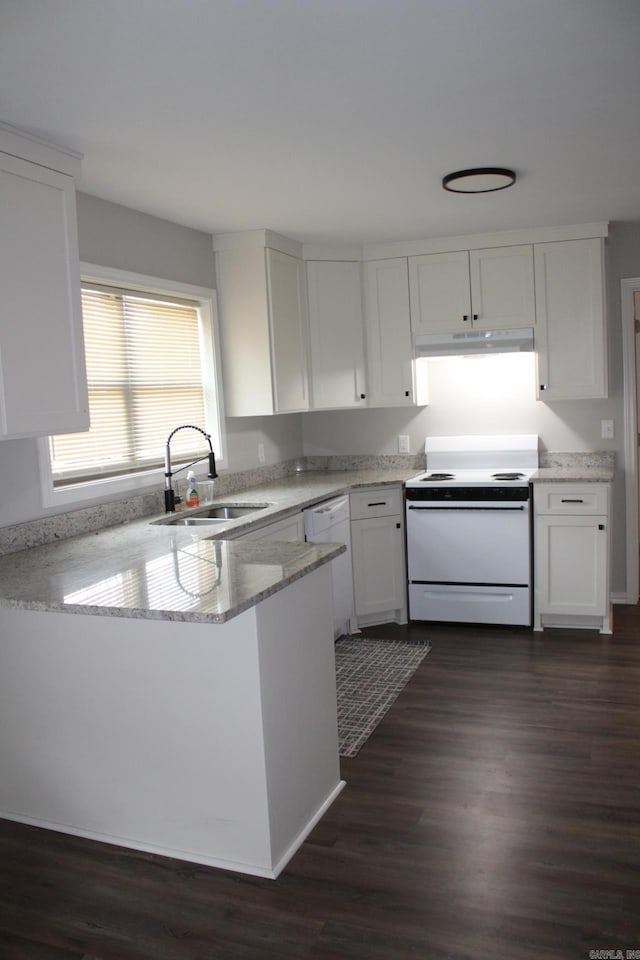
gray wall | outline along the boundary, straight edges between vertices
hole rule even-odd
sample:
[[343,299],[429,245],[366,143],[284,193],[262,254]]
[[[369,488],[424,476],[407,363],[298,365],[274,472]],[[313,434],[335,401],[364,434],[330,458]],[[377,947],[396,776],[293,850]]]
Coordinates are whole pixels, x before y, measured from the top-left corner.
[[94,264],[205,287],[215,287],[215,266],[211,235],[172,223],[86,194],[77,193],[78,234],[81,260]]
[[[80,192],[77,197],[80,258],[85,262],[210,288],[215,287],[215,265],[211,235],[175,224]],[[5,440],[0,445],[0,526],[36,519],[59,511],[42,505],[36,440]],[[258,443],[265,444],[265,463],[271,464],[300,456],[302,451],[301,425],[299,415],[280,417],[229,419],[227,423],[227,469],[237,471],[258,466]],[[80,506],[89,505],[85,500]]]

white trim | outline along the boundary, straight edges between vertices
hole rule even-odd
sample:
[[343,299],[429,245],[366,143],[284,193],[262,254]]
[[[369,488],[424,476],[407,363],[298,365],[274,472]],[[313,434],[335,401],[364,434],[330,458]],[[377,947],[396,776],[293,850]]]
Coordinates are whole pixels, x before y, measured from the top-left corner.
[[[143,842],[127,837],[121,837],[98,831],[87,830],[45,819],[20,815],[10,811],[0,811],[0,817],[10,821],[32,826],[115,846],[150,853],[157,856],[169,857],[189,862],[267,879],[277,879],[277,873],[273,870],[257,865],[199,854],[167,846]],[[280,870],[287,864],[284,862]]]
[[90,502],[97,503],[127,494],[138,495],[160,488],[164,485],[164,469],[159,468],[129,475],[80,482],[63,487],[54,488],[50,462],[49,442],[48,437],[38,437],[37,443],[42,505],[46,507],[64,507],[83,506]]
[[359,246],[332,247],[324,245],[304,244],[265,229],[242,231],[235,233],[213,235],[213,251],[233,251],[249,247],[264,246],[306,260],[359,260],[366,262],[370,260],[394,258],[435,253],[549,242],[558,242],[581,239],[607,238],[610,226],[606,221],[572,225],[517,229],[489,233],[370,244]]
[[63,147],[29,133],[7,123],[0,122],[0,151],[70,176],[76,178],[80,177],[82,154]]
[[227,234],[213,235],[213,251],[234,251],[254,247],[263,247],[273,249],[285,254],[302,259],[303,244],[299,242],[283,236],[267,229],[259,229]]
[[191,851],[186,851],[169,846],[139,841],[134,838],[124,837],[77,827],[42,818],[26,816],[9,811],[0,811],[0,816],[6,820],[112,845],[145,852],[160,856],[169,857],[234,872],[275,880],[286,866],[346,785],[346,781],[340,780],[295,838],[272,869],[260,865],[204,855]]
[[437,238],[409,241],[364,245],[363,250],[364,260],[386,259],[404,256],[409,256],[474,249],[483,249],[496,247],[581,239],[588,239],[608,236],[608,222],[597,222],[578,225],[523,229],[445,238]]
[[[210,411],[214,411],[215,422],[206,424],[213,438],[220,438],[215,450],[217,467],[225,468],[226,438],[216,291],[213,289],[81,262],[80,275],[83,280],[116,284],[130,289],[166,295],[175,294],[199,301],[203,319],[202,327],[203,349],[203,378],[206,405]],[[128,493],[139,494],[164,485],[164,469],[160,468],[122,476],[92,480],[54,489],[51,471],[48,437],[40,437],[37,442],[42,503],[44,507],[66,507],[111,499]]]
[[630,602],[628,599],[627,593],[621,593],[617,592],[610,595],[610,601],[612,605],[626,605]]
[[341,779],[331,791],[327,797],[320,805],[315,812],[300,831],[277,862],[273,866],[273,871],[269,876],[276,879],[292,858],[312,831],[322,818],[346,785],[346,781]]
[[211,298],[215,300],[216,293],[215,289],[193,285],[149,275],[140,274],[80,261],[80,274],[83,280],[111,283],[120,283],[125,287],[160,293],[175,292],[191,299],[204,299]]
[[305,261],[336,261],[359,262],[363,261],[363,248],[360,246],[331,246],[315,244],[303,244],[302,252],[302,256]]
[[626,577],[627,603],[634,604],[639,601],[639,516],[638,473],[638,421],[636,395],[635,330],[633,296],[634,290],[640,289],[640,277],[621,279],[622,359],[623,363],[624,405],[624,468],[625,490],[626,532]]

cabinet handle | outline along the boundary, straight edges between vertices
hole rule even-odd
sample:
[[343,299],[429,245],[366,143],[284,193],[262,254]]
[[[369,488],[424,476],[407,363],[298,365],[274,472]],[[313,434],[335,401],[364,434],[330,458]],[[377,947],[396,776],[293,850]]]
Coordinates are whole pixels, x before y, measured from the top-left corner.
[[362,393],[360,395],[360,399],[362,399],[362,400],[366,399],[366,394]]
[[539,386],[540,391],[544,391],[547,390],[547,385],[545,384],[540,384],[540,388]]
[[463,322],[468,322],[469,318],[469,316],[467,315],[463,315]]
[[479,316],[478,314],[473,314],[473,320],[476,321],[478,320]]
[[399,529],[401,529],[401,523],[399,522],[396,523],[396,528]]
[[584,503],[584,499],[562,499],[561,502],[563,503],[576,504],[580,504]]
[[368,507],[386,506],[388,502],[384,501],[380,501],[382,502],[377,502],[367,503]]
[[405,397],[410,397],[410,391],[409,390],[405,391]]
[[605,530],[605,525],[603,524],[598,524],[598,530]]

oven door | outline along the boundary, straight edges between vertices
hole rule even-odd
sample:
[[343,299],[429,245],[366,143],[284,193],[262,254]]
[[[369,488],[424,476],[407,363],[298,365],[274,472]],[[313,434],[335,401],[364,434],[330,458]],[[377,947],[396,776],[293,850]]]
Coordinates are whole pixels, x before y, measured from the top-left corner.
[[531,623],[531,592],[530,524],[528,488],[510,489],[508,499],[491,499],[495,492],[480,488],[481,492],[459,491],[452,492],[447,488],[441,499],[429,499],[428,490],[419,491],[420,499],[411,499],[412,493],[407,490],[407,548],[410,614],[411,619],[428,620],[451,620],[465,622],[527,624]]

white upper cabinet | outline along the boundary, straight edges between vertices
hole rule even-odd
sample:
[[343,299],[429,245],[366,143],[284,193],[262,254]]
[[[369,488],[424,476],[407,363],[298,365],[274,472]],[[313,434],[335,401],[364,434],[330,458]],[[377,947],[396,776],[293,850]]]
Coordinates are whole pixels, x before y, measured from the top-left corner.
[[367,406],[362,298],[361,263],[351,261],[310,261],[306,262],[308,303],[311,397],[310,405],[313,410],[361,407]]
[[65,170],[79,167],[79,160],[63,153],[59,158],[53,149],[27,138],[24,143],[14,131],[0,126],[0,152],[0,172],[0,287],[4,304],[0,316],[0,438],[17,438],[87,430],[89,426],[88,401],[81,310],[79,264],[74,177]]
[[274,249],[266,249],[266,258],[272,362],[274,409],[279,413],[306,410],[309,405],[307,367],[307,349],[305,333],[305,290],[304,263],[299,259]]
[[414,335],[477,329],[489,330],[531,327],[535,322],[533,248],[531,244],[429,254],[421,256],[409,257],[409,267],[411,302],[411,324]]
[[365,265],[365,319],[369,400],[370,406],[404,406],[426,403],[426,385],[423,378],[417,378],[413,356],[409,299],[408,263],[406,257],[367,261]]
[[409,274],[411,317],[411,327],[414,334],[424,334],[468,329],[471,316],[471,304],[469,270],[469,257],[467,251],[455,251],[448,253],[438,253],[421,256],[409,257]]
[[227,416],[253,416],[304,411],[309,409],[306,328],[306,292],[303,260],[294,254],[296,245],[267,231],[252,231],[245,234],[227,235],[215,238],[218,297],[226,409]]
[[546,400],[607,397],[606,321],[603,240],[598,238],[535,244],[535,281],[537,314],[536,349],[538,357],[538,398]]
[[414,357],[413,337],[433,333],[533,328],[539,363],[539,398],[558,399],[606,396],[606,356],[602,237],[607,235],[607,224],[592,224],[379,245],[331,253],[330,248],[305,248],[306,273],[302,245],[264,230],[215,238],[223,364],[227,414],[235,417],[334,409],[422,405],[427,403],[425,369]]
[[511,329],[535,326],[534,266],[532,245],[518,246],[471,250],[469,254],[472,310],[472,326],[477,329]]

